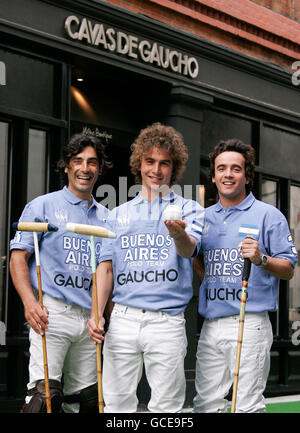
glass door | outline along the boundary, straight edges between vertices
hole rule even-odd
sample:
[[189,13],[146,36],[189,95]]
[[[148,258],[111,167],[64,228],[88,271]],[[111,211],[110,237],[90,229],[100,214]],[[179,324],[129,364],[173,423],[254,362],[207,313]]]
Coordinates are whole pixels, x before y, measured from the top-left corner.
[[[265,179],[263,177],[261,185],[261,200],[264,202],[274,206],[275,207],[279,208],[279,192],[278,181],[275,180]],[[271,320],[274,337],[279,337],[280,332],[279,331],[279,315],[280,303],[278,297],[277,300],[278,310],[275,312],[269,313],[270,320]]]
[[300,254],[299,256],[300,250],[300,186],[291,185],[290,190],[290,227],[295,247],[298,252],[298,263],[295,268],[295,273],[293,278],[289,282],[289,321],[292,327],[294,322],[298,321],[298,329],[300,325]]

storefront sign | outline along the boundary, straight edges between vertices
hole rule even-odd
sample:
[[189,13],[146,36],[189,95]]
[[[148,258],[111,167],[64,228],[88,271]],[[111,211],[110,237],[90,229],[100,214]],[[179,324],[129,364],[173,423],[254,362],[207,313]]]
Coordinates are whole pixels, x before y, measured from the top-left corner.
[[0,85],[6,85],[6,67],[4,62],[0,61]]
[[110,134],[105,131],[103,131],[96,127],[97,128],[92,128],[88,126],[83,126],[82,131],[83,134],[94,136],[104,140],[107,143],[113,139],[112,134]]
[[106,28],[103,24],[99,23],[94,24],[86,18],[81,19],[73,15],[67,17],[65,21],[65,29],[68,36],[74,40],[83,41],[90,45],[115,53],[126,56],[130,58],[142,61],[164,69],[168,69],[176,73],[193,78],[198,77],[199,66],[196,58],[184,54],[179,51],[164,47],[156,42],[151,42],[147,40],[141,40],[137,37],[111,28]]

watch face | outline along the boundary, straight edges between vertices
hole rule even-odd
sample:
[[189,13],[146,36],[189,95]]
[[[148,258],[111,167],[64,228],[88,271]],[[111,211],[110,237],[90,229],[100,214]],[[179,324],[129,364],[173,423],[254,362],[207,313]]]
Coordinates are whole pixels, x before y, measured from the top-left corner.
[[261,257],[262,261],[261,266],[265,266],[267,263],[268,259],[266,255],[262,255],[262,259]]

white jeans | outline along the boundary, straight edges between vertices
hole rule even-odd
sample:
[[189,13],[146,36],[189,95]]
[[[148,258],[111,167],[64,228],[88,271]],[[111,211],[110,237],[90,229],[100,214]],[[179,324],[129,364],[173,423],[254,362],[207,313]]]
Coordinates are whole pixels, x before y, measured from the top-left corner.
[[136,412],[138,403],[136,392],[142,373],[143,362],[144,362],[146,375],[151,391],[151,398],[148,405],[149,412],[181,412],[184,403],[186,384],[184,370],[184,362],[187,344],[185,328],[185,321],[183,313],[175,316],[162,312],[153,312],[116,304],[112,313],[108,331],[105,338],[103,354],[103,392],[105,404],[105,412]]
[[[227,406],[228,402],[225,398],[233,382],[237,344],[239,316],[231,316],[214,320],[205,320],[201,332],[198,344],[196,368],[196,378],[195,385],[197,394],[194,399],[194,412],[227,412]],[[273,339],[271,324],[267,313],[252,314],[246,313],[241,354],[236,407],[236,412],[265,412],[265,404],[263,394],[266,384],[270,367],[270,351]]]
[[[71,395],[97,382],[96,361],[96,350],[87,330],[87,322],[90,316],[90,312],[80,307],[67,304],[63,301],[55,299],[45,294],[43,296],[43,304],[49,310],[48,327],[46,334],[46,340],[49,378],[60,381],[63,374],[63,391],[65,395]],[[42,337],[30,328],[29,340],[30,340],[29,382],[27,386],[29,390],[34,387],[37,380],[44,379],[44,367],[42,343]],[[64,404],[63,408],[65,412],[77,412],[79,409],[79,404]],[[27,397],[26,402],[30,401]]]

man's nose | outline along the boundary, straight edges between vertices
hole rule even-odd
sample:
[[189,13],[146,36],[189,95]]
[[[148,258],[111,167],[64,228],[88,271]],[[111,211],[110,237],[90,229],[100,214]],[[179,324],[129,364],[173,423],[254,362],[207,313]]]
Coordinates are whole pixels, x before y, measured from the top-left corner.
[[161,167],[159,163],[155,163],[153,167],[153,172],[157,174],[159,174],[161,171]]
[[86,171],[84,172],[88,171],[88,162],[86,161],[82,161],[81,167],[82,171]]
[[232,172],[230,168],[226,168],[228,169],[225,169],[225,176],[227,177],[231,177],[232,176]]

